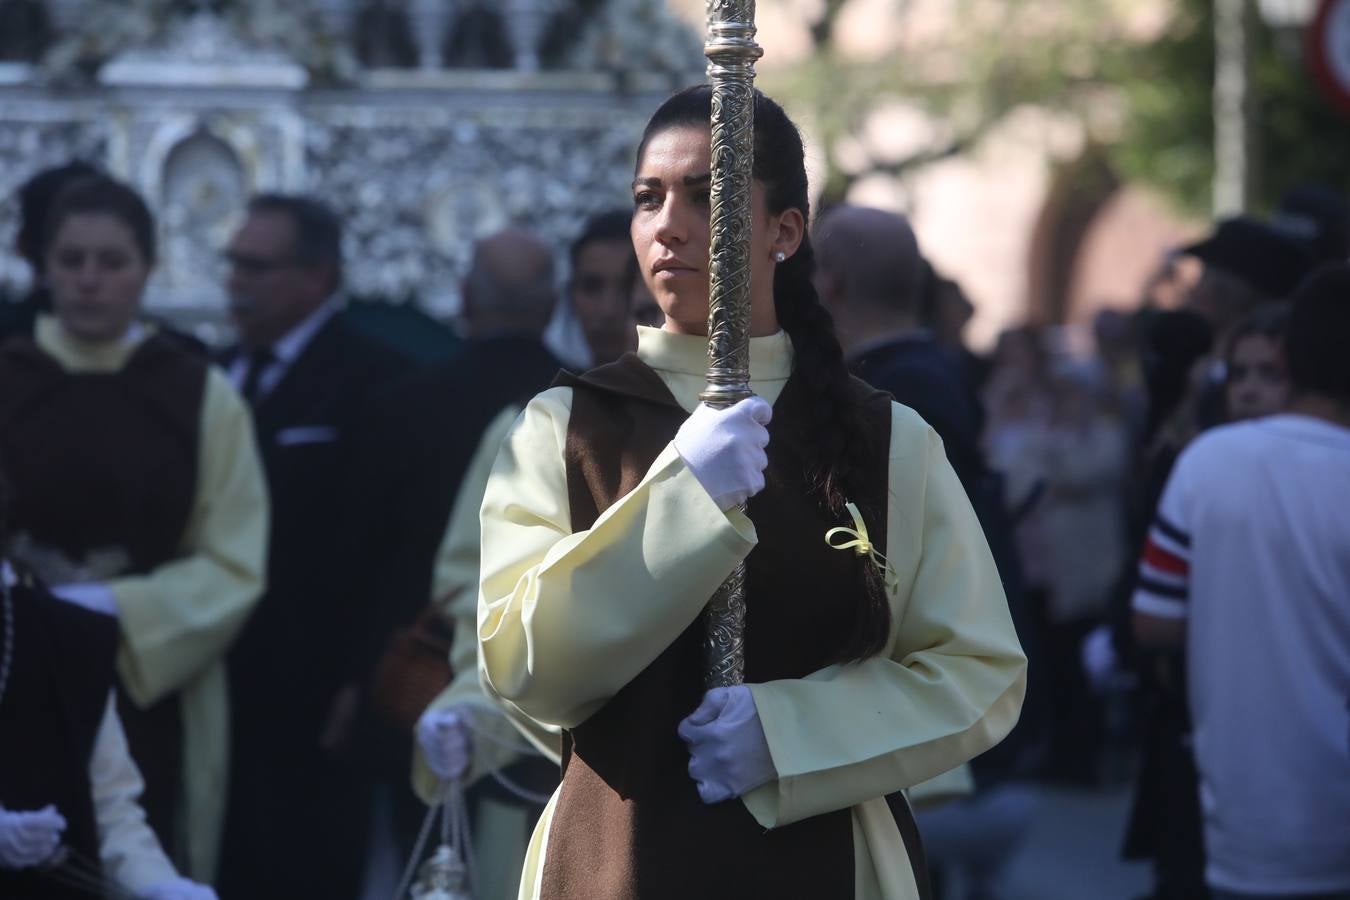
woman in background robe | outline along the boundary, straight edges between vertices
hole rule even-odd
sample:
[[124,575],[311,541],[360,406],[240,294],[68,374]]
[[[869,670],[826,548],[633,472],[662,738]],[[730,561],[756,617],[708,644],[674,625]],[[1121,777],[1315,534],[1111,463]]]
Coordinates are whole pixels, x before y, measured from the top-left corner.
[[53,314],[39,317],[33,338],[12,338],[0,347],[0,449],[15,491],[8,554],[66,600],[116,620],[119,709],[133,754],[147,779],[143,802],[151,825],[179,867],[206,881],[211,878],[220,824],[228,724],[222,657],[261,592],[266,538],[266,498],[247,409],[224,376],[138,320],[144,288],[155,261],[155,224],[142,199],[132,189],[105,177],[94,177],[71,184],[57,198],[44,224],[44,243]]

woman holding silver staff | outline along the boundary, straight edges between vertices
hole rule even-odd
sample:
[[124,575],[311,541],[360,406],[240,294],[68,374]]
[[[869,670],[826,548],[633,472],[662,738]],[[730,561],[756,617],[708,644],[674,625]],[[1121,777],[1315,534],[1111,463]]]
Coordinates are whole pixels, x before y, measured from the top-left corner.
[[[564,728],[564,779],[536,830],[522,880],[523,898],[804,897],[916,898],[924,881],[921,850],[901,791],[987,750],[1013,727],[1022,700],[1025,665],[981,530],[934,434],[916,415],[847,375],[838,343],[813,288],[807,186],[800,135],[780,107],[756,93],[750,267],[750,379],[757,396],[722,410],[697,405],[706,367],[709,290],[710,89],[697,86],[668,99],[649,122],[637,155],[632,236],[640,270],[666,317],[662,329],[641,329],[638,351],[537,396],[523,413],[497,459],[483,504],[482,587],[479,611],[480,664],[487,689],[541,725]],[[745,685],[704,690],[701,611],[723,579],[746,561]]]

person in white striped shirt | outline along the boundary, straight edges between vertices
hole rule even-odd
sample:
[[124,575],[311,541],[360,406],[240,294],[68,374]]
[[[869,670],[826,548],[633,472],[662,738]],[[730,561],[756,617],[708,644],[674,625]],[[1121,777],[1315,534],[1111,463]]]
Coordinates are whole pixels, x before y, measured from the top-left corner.
[[1338,264],[1320,269],[1296,290],[1286,340],[1293,395],[1288,413],[1214,429],[1197,439],[1180,457],[1166,488],[1145,547],[1133,603],[1136,633],[1144,645],[1185,647],[1207,857],[1206,878],[1215,900],[1246,898],[1350,898],[1350,354],[1350,265]]

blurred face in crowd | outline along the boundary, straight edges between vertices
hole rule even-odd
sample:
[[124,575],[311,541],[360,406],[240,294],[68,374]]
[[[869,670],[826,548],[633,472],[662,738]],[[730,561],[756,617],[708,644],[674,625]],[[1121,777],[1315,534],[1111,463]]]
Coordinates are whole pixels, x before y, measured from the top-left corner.
[[226,255],[230,268],[227,284],[230,311],[245,343],[255,346],[267,346],[273,344],[317,309],[336,287],[336,278],[330,266],[305,263],[295,257],[296,227],[290,216],[280,212],[251,212],[229,244]]
[[638,325],[660,328],[664,322],[664,315],[644,280],[640,278],[633,278],[631,288],[630,306],[634,321]]
[[116,340],[124,336],[140,310],[141,300],[151,268],[135,239],[132,229],[114,214],[98,212],[84,212],[70,214],[59,227],[47,251],[46,266],[53,308],[57,317],[70,333],[83,340],[94,342]]
[[570,289],[571,300],[597,363],[613,360],[629,349],[634,328],[630,312],[630,274],[633,263],[633,247],[628,240],[594,240],[584,244],[577,254]]
[[1228,378],[1226,388],[1226,403],[1230,420],[1235,421],[1270,415],[1283,410],[1288,403],[1290,386],[1281,343],[1266,335],[1249,333],[1235,342],[1228,361]]
[[[664,328],[675,333],[704,335],[707,331],[710,281],[709,256],[710,242],[711,142],[709,130],[698,127],[673,127],[650,136],[639,163],[633,185],[635,209],[631,233],[640,273],[665,317]],[[775,333],[778,327],[773,298],[774,253],[781,251],[789,256],[795,252],[805,230],[801,211],[791,207],[775,215],[768,214],[763,184],[756,180],[752,185],[751,264],[751,335],[760,336]]]

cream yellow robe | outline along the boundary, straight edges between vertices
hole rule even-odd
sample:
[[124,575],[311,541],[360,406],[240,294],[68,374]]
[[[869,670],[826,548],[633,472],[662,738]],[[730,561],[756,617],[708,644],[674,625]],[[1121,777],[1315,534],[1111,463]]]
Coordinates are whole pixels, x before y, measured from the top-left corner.
[[[990,552],[976,518],[935,434],[911,409],[893,405],[886,554],[898,573],[898,589],[891,595],[892,629],[886,652],[860,663],[830,666],[807,677],[750,686],[779,778],[741,797],[749,813],[766,829],[838,809],[852,807],[857,899],[902,900],[915,898],[914,880],[899,832],[882,797],[953,769],[1001,740],[1016,722],[1025,688],[1025,663]],[[650,663],[693,621],[723,578],[757,543],[753,522],[737,511],[722,513],[669,445],[658,457],[639,486],[600,516],[590,530],[573,533],[570,522],[564,453],[572,392],[551,388],[531,402],[503,446],[490,477],[482,509],[482,582],[477,620],[484,686],[524,715],[554,728],[579,725]],[[638,351],[687,411],[695,407],[706,364],[706,340],[642,328]],[[771,403],[778,398],[791,368],[791,342],[781,333],[750,342],[752,388]],[[535,830],[523,875],[520,898],[538,898],[555,796]]]
[[[117,663],[121,681],[136,704],[147,706],[177,691],[182,697],[188,876],[210,882],[214,872],[224,808],[229,738],[224,654],[263,591],[268,530],[268,501],[248,408],[222,373],[212,367],[207,376],[201,414],[196,492],[177,558],[144,575],[111,579],[107,584],[117,600],[121,637]],[[41,317],[34,332],[37,345],[70,372],[113,372],[123,367],[139,344],[139,339],[94,345],[77,340],[52,317]],[[161,841],[169,845],[177,837],[161,834]]]
[[[479,510],[491,469],[501,444],[521,411],[517,405],[504,410],[487,426],[461,482],[433,572],[433,600],[454,628],[450,658],[454,681],[427,707],[432,710],[467,704],[475,731],[470,767],[465,776],[466,786],[519,760],[524,739],[494,700],[488,697],[481,687],[477,658],[476,615],[478,594],[480,541]],[[476,900],[506,900],[517,895],[521,866],[527,847],[525,835],[532,824],[525,809],[483,798],[478,807],[473,836]],[[412,786],[424,802],[433,803],[441,786],[427,765],[419,743],[414,739]],[[557,734],[546,754],[556,762],[559,751]]]
[[140,772],[131,756],[116,705],[115,693],[110,695],[91,756],[89,773],[92,797],[99,840],[99,854],[105,877],[132,892],[141,892],[153,885],[175,878],[178,873],[164,852],[157,837],[147,824],[138,800],[145,786]]

